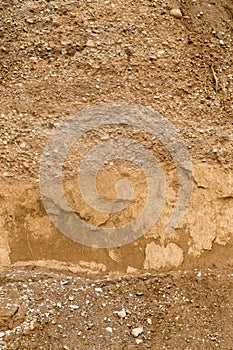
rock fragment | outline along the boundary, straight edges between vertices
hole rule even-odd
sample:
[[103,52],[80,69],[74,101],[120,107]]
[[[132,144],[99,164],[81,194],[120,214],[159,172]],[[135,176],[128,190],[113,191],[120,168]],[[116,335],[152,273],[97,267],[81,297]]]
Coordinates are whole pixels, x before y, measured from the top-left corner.
[[79,309],[79,306],[77,305],[72,304],[69,306],[71,310],[75,310]]
[[126,316],[126,310],[123,308],[121,311],[117,312],[118,311],[114,312],[118,315],[119,318],[125,318]]
[[139,335],[143,333],[143,327],[139,327],[132,329],[131,333],[134,337],[138,337]]
[[88,41],[87,39],[86,46],[86,47],[91,48],[95,48],[96,46],[95,42],[93,40],[89,39]]
[[113,330],[112,327],[106,327],[106,331],[110,333],[112,333]]
[[170,11],[170,15],[174,17],[174,18],[181,19],[182,18],[182,14],[180,9],[178,8],[174,8]]

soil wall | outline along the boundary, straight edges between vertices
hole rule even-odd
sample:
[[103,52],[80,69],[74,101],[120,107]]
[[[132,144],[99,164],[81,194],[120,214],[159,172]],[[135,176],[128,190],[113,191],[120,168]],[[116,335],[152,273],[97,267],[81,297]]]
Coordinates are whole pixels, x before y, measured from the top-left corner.
[[[39,190],[37,186],[24,182],[2,182],[0,192],[1,207],[0,212],[1,233],[0,248],[0,267],[4,268],[13,265],[36,265],[94,274],[101,272],[107,273],[120,271],[130,273],[143,270],[166,270],[172,268],[191,268],[196,266],[209,267],[215,265],[228,266],[233,264],[232,251],[233,243],[232,239],[233,231],[233,183],[232,168],[202,162],[193,166],[194,184],[191,202],[185,217],[177,229],[168,235],[166,228],[177,195],[173,185],[175,175],[175,171],[171,169],[167,174],[168,185],[166,202],[158,221],[151,230],[138,239],[131,243],[117,248],[96,248],[85,246],[74,241],[62,234],[53,224],[44,209]],[[145,198],[145,187],[143,182],[139,182],[137,191],[142,194],[139,201],[135,200],[126,210],[123,217],[116,217],[111,220],[111,225],[116,227],[125,220],[134,220],[140,210],[140,204]],[[77,204],[77,212],[81,213],[83,220],[87,222],[91,220],[93,225],[103,225],[102,213],[93,214],[88,208]],[[68,196],[72,181],[65,181],[65,191]],[[99,180],[103,182],[101,186],[106,187],[106,180],[103,173]],[[140,178],[140,174],[134,172],[135,181]],[[105,225],[109,224],[105,217]]]

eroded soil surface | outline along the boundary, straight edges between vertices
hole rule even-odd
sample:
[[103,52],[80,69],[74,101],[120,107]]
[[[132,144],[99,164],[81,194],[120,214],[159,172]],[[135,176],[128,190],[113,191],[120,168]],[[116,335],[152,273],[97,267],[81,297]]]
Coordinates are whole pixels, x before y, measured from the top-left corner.
[[[126,101],[153,108],[175,125],[185,141],[194,161],[211,161],[232,164],[232,149],[233,145],[232,124],[233,71],[232,28],[233,5],[231,0],[205,1],[182,1],[178,4],[171,0],[161,1],[138,0],[134,1],[25,1],[13,1],[5,0],[0,2],[1,18],[1,113],[0,127],[2,134],[0,142],[1,152],[1,176],[5,179],[38,179],[41,154],[48,138],[56,127],[68,117],[84,108],[101,102]],[[179,20],[170,15],[170,10],[174,7],[180,7],[183,17]]]
[[154,275],[149,274],[130,277],[112,277],[94,280],[81,278],[74,275],[50,271],[24,270],[13,270],[1,276],[1,290],[0,294],[1,310],[0,316],[1,336],[1,349],[23,350],[40,349],[83,349],[191,349],[232,349],[233,343],[232,325],[233,321],[233,274],[228,271],[208,270],[197,270],[185,272],[180,271]]
[[[1,168],[0,176],[3,181],[16,180],[38,181],[41,154],[48,138],[56,127],[69,116],[86,107],[100,102],[123,101],[132,102],[155,109],[176,126],[185,141],[193,160],[219,163],[232,170],[232,157],[233,137],[232,133],[233,115],[232,29],[233,7],[231,0],[203,1],[151,1],[147,0],[125,1],[16,1],[4,0],[0,2],[1,24],[1,60],[0,81],[1,93],[0,146]],[[59,349],[190,349],[218,349],[233,350],[232,271],[225,271],[223,267],[219,270],[176,272],[165,274],[91,280],[57,272],[36,270],[30,271],[15,269],[1,275],[0,299],[1,303],[0,320],[0,349]],[[171,16],[170,9],[179,6],[183,15],[181,19]]]

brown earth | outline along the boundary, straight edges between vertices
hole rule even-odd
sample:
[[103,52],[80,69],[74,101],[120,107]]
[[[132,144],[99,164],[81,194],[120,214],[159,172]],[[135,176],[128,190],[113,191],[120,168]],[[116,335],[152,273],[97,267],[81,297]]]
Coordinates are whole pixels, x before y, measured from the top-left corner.
[[[0,222],[1,228],[0,247],[1,267],[9,269],[1,274],[0,349],[191,349],[233,349],[232,272],[233,197],[232,188],[233,107],[232,32],[233,5],[231,0],[204,1],[130,1],[4,1],[0,2],[1,63],[0,78],[1,99],[0,180]],[[195,186],[191,212],[184,224],[175,234],[172,242],[163,238],[163,218],[156,231],[120,251],[97,250],[78,245],[62,235],[52,226],[43,209],[38,192],[40,159],[47,140],[57,126],[70,116],[86,107],[113,101],[127,101],[154,109],[175,125],[186,144],[195,166]],[[159,159],[168,171],[168,180],[173,183],[173,168],[168,154],[154,142],[153,146]],[[25,265],[56,268],[64,272],[28,271],[20,268]],[[95,130],[82,141],[89,146],[101,139],[102,133]],[[144,270],[173,270],[162,274],[137,275]],[[72,154],[65,167],[66,173],[74,176]],[[179,7],[182,11],[182,19],[171,17],[170,10]],[[134,338],[130,331],[137,327],[143,327],[143,333]],[[141,135],[133,135],[137,140],[149,146],[149,140]],[[172,189],[165,218],[175,200]],[[98,280],[87,280],[87,273],[100,275]],[[127,314],[121,318],[115,312],[124,308]],[[114,277],[118,273],[122,276],[127,272],[134,276]]]
[[[178,271],[167,274],[148,274],[132,276],[100,278],[96,280],[80,278],[74,275],[37,270],[18,270],[11,271],[1,275],[1,290],[0,301],[1,305],[0,324],[4,337],[0,344],[1,349],[23,350],[28,349],[58,349],[82,350],[97,349],[188,349],[192,350],[205,349],[232,349],[233,342],[232,323],[233,325],[232,302],[233,298],[232,279],[233,275],[230,271],[206,270]],[[139,334],[133,334],[135,328],[139,328]]]
[[180,21],[172,17],[169,12],[174,5],[172,1],[82,1],[75,2],[67,1],[26,1],[2,1],[0,5],[2,18],[1,25],[2,44],[1,51],[1,159],[1,177],[7,179],[38,178],[40,157],[48,137],[56,126],[68,117],[87,106],[96,104],[100,102],[127,101],[150,107],[156,110],[175,125],[186,142],[194,161],[211,161],[232,164],[232,115],[233,80],[232,73],[232,4],[231,0],[196,2],[198,1],[181,1],[180,6],[184,16]]

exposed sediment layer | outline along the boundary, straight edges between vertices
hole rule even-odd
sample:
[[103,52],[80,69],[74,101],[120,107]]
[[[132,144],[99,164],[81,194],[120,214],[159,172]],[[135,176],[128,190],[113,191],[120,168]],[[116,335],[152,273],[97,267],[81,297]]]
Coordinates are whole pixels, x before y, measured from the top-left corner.
[[[68,238],[55,227],[46,213],[41,200],[39,187],[31,183],[2,181],[0,189],[0,226],[1,230],[0,243],[0,265],[1,269],[15,265],[35,265],[61,269],[68,269],[75,272],[95,274],[99,273],[122,272],[130,273],[143,270],[166,270],[172,268],[190,268],[198,266],[233,265],[233,170],[229,167],[207,163],[193,164],[193,174],[194,178],[192,198],[186,214],[179,227],[170,234],[166,234],[166,226],[177,196],[177,186],[174,182],[175,169],[168,171],[166,175],[167,188],[166,203],[158,220],[152,229],[132,243],[116,248],[95,248],[85,246]],[[141,208],[141,202],[146,200],[145,182],[141,181],[140,174],[134,172],[132,176],[136,183],[137,175],[140,179],[137,185],[136,192],[141,194],[139,200],[135,199],[125,210],[125,214],[119,218],[104,219],[106,225],[118,226],[126,220],[134,220]],[[97,226],[103,224],[103,220],[96,214],[92,215],[89,207],[79,206],[80,202],[76,198],[76,204],[72,203],[72,197],[70,203],[76,205],[76,209],[87,222],[92,220],[92,224]],[[104,173],[99,179],[99,189],[101,193],[101,186],[106,187]],[[71,186],[71,182],[67,181],[64,187],[67,195]],[[111,191],[105,195],[111,197]],[[119,174],[115,174],[117,179]]]

